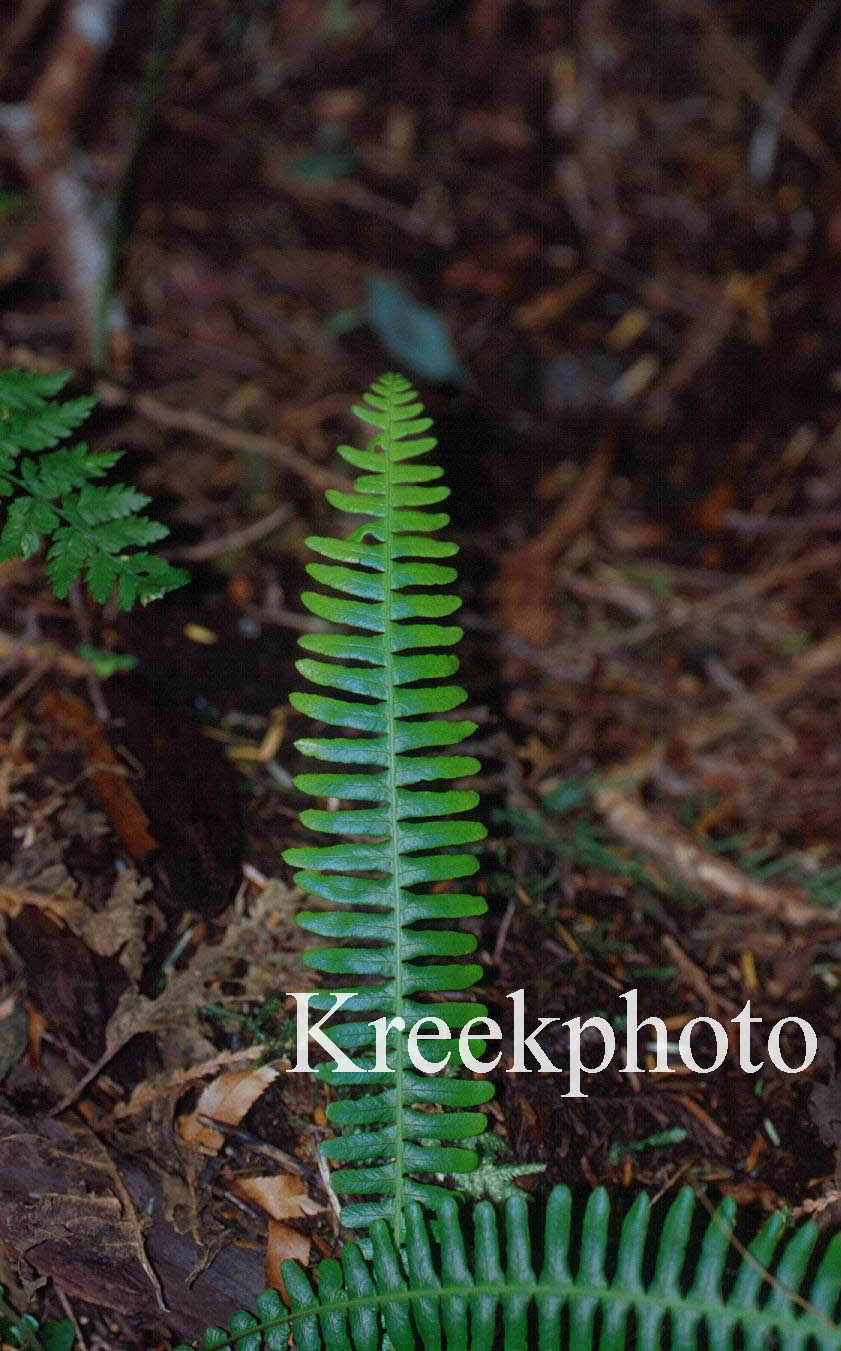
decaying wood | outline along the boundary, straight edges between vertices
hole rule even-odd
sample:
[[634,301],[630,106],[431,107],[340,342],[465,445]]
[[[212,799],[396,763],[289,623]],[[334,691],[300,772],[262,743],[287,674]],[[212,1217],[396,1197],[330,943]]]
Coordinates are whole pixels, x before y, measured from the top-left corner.
[[91,771],[91,781],[102,806],[115,832],[133,859],[142,863],[158,850],[158,842],[149,831],[150,820],[128,782],[126,769],[117,757],[90,707],[78,696],[49,689],[38,703],[38,713],[60,742],[70,735],[84,746]]
[[[264,1286],[263,1253],[231,1244],[224,1246],[191,1284],[186,1283],[201,1261],[199,1251],[189,1234],[178,1233],[166,1219],[167,1201],[161,1185],[135,1161],[103,1154],[101,1147],[92,1148],[89,1135],[55,1120],[23,1119],[7,1111],[0,1112],[0,1240],[11,1257],[22,1259],[72,1297],[99,1304],[136,1318],[145,1316],[194,1338],[209,1324],[226,1322],[234,1308],[252,1303]],[[159,1280],[167,1312],[161,1311],[153,1281]],[[141,1241],[137,1225],[139,1216],[145,1217]],[[138,1251],[145,1249],[146,1264]]]

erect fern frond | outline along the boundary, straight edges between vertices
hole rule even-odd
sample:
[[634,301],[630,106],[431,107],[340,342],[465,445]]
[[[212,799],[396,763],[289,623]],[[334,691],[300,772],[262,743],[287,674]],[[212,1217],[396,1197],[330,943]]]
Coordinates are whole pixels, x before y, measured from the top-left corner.
[[[441,718],[467,699],[462,687],[447,682],[459,664],[447,651],[463,634],[455,625],[437,623],[457,610],[461,601],[447,590],[457,572],[441,562],[457,553],[456,545],[434,538],[450,518],[431,509],[448,496],[439,467],[417,463],[436,443],[416,394],[404,377],[391,374],[376,382],[354,412],[375,431],[365,448],[338,447],[344,459],[362,471],[352,492],[327,491],[332,506],[371,519],[343,539],[311,537],[309,546],[330,562],[309,564],[310,576],[337,594],[305,593],[302,601],[313,614],[352,631],[304,635],[299,644],[314,656],[298,661],[298,670],[309,680],[341,695],[294,694],[293,707],[317,720],[350,731],[351,735],[298,741],[305,754],[339,764],[343,771],[301,775],[297,787],[315,797],[344,799],[352,807],[302,812],[302,823],[314,832],[352,837],[350,842],[289,849],[283,857],[298,868],[295,881],[306,891],[344,909],[299,914],[299,923],[314,934],[351,941],[349,946],[319,948],[304,958],[314,970],[350,978],[357,997],[344,1008],[367,1019],[338,1025],[329,1033],[361,1069],[358,1076],[326,1069],[333,1083],[366,1087],[365,1094],[330,1103],[328,1118],[347,1132],[323,1147],[328,1157],[345,1165],[331,1176],[336,1192],[382,1198],[344,1207],[345,1224],[359,1227],[388,1216],[399,1238],[402,1209],[410,1197],[434,1208],[448,1192],[417,1178],[419,1174],[471,1171],[478,1161],[473,1149],[440,1142],[464,1140],[484,1130],[485,1116],[473,1109],[493,1096],[488,1083],[422,1075],[411,1066],[404,1035],[391,1034],[387,1072],[373,1073],[371,1018],[402,1017],[408,1028],[425,1015],[440,1018],[452,1034],[486,1009],[444,996],[471,986],[481,974],[478,965],[437,960],[462,957],[475,950],[475,938],[434,924],[484,913],[485,903],[475,895],[440,893],[436,885],[475,873],[475,856],[446,850],[481,840],[486,829],[475,821],[445,819],[474,809],[476,792],[428,786],[475,774],[480,764],[471,756],[438,753],[475,732],[475,723]],[[459,1064],[456,1035],[426,1047],[429,1058]],[[318,1007],[331,1008],[333,995],[322,995]]]
[[497,1346],[509,1351],[626,1351],[693,1351],[702,1346],[714,1351],[835,1351],[841,1348],[841,1234],[836,1234],[815,1260],[817,1229],[810,1221],[786,1235],[783,1216],[773,1213],[740,1257],[730,1242],[737,1209],[729,1197],[712,1217],[700,1216],[691,1187],[684,1188],[670,1205],[655,1241],[647,1240],[651,1205],[641,1194],[625,1214],[616,1246],[608,1244],[610,1204],[604,1188],[591,1192],[581,1222],[575,1224],[570,1190],[557,1186],[548,1199],[540,1254],[532,1254],[527,1199],[521,1195],[508,1200],[501,1244],[495,1209],[484,1201],[475,1207],[472,1247],[465,1242],[455,1201],[451,1198],[438,1209],[436,1242],[418,1204],[407,1204],[405,1264],[384,1221],[375,1222],[371,1230],[372,1258],[366,1261],[356,1243],[343,1246],[340,1263],[329,1258],[318,1265],[318,1293],[295,1262],[281,1263],[291,1309],[286,1311],[275,1291],[267,1291],[258,1302],[258,1317],[239,1310],[228,1329],[210,1328],[203,1339],[206,1351],[238,1346],[243,1351],[281,1351],[291,1328],[297,1351],[377,1351],[387,1345],[395,1351],[490,1351]]

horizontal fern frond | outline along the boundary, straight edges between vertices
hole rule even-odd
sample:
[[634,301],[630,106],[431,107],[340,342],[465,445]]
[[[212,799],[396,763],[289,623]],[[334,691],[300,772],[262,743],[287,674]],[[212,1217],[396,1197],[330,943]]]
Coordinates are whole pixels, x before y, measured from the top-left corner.
[[[474,937],[428,924],[482,914],[486,904],[477,896],[436,892],[437,884],[471,876],[478,867],[474,854],[452,851],[485,838],[485,827],[468,817],[479,801],[476,792],[434,785],[476,774],[480,763],[471,756],[436,753],[473,734],[475,723],[445,718],[468,698],[462,686],[449,682],[459,663],[447,649],[462,637],[460,628],[435,622],[453,615],[461,601],[446,589],[457,579],[454,567],[440,563],[457,553],[456,545],[432,537],[450,518],[427,509],[448,496],[438,467],[414,463],[436,445],[416,395],[404,378],[390,374],[377,381],[354,412],[374,430],[364,450],[342,446],[338,452],[360,470],[352,492],[327,492],[334,507],[372,518],[344,539],[313,537],[307,543],[328,562],[313,562],[307,572],[328,591],[305,592],[302,598],[310,612],[344,629],[302,636],[300,646],[309,654],[296,667],[319,691],[291,695],[292,705],[314,719],[358,735],[305,739],[296,744],[307,755],[339,765],[334,772],[301,774],[294,782],[306,794],[343,801],[340,809],[303,811],[302,824],[329,842],[289,849],[283,857],[297,868],[296,882],[307,892],[342,909],[299,914],[298,923],[319,936],[348,943],[316,949],[304,957],[310,968],[348,979],[357,996],[344,1007],[353,1015],[404,1017],[407,1027],[423,1016],[436,1015],[454,1032],[485,1011],[482,1006],[443,997],[467,989],[481,975],[478,965],[458,962],[476,948]],[[345,1165],[331,1179],[337,1192],[380,1198],[344,1207],[342,1218],[351,1227],[390,1217],[398,1234],[407,1197],[435,1207],[447,1193],[417,1175],[472,1170],[478,1161],[474,1150],[459,1144],[484,1129],[485,1115],[471,1110],[493,1096],[488,1083],[424,1077],[411,1067],[403,1035],[395,1033],[389,1044],[389,1072],[371,1073],[373,1032],[366,1021],[353,1021],[330,1031],[337,1045],[355,1053],[358,1076],[325,1070],[332,1083],[367,1086],[367,1096],[330,1103],[328,1117],[349,1134],[324,1146],[327,1156]],[[457,1037],[436,1042],[434,1056],[459,1064]],[[330,1008],[333,996],[325,994],[312,1002]]]
[[649,1242],[650,1201],[641,1194],[624,1216],[617,1245],[609,1244],[610,1203],[604,1188],[591,1192],[582,1219],[576,1224],[569,1189],[557,1186],[548,1198],[540,1253],[532,1253],[527,1199],[520,1194],[506,1202],[502,1237],[494,1207],[484,1202],[474,1207],[473,1245],[466,1243],[454,1199],[439,1207],[436,1240],[419,1206],[407,1203],[405,1262],[386,1223],[377,1220],[371,1230],[372,1257],[366,1261],[356,1243],[343,1246],[340,1263],[331,1259],[319,1263],[317,1291],[295,1262],[281,1263],[291,1309],[286,1311],[274,1290],[259,1297],[257,1317],[240,1310],[228,1329],[210,1328],[203,1339],[206,1351],[237,1345],[243,1351],[281,1351],[291,1330],[297,1351],[443,1351],[525,1351],[626,1351],[694,1351],[702,1345],[712,1351],[837,1351],[841,1346],[841,1233],[815,1255],[818,1230],[809,1222],[787,1233],[781,1214],[771,1215],[741,1257],[730,1242],[737,1209],[728,1198],[712,1217],[701,1215],[691,1188],[685,1187],[671,1204],[655,1241]]

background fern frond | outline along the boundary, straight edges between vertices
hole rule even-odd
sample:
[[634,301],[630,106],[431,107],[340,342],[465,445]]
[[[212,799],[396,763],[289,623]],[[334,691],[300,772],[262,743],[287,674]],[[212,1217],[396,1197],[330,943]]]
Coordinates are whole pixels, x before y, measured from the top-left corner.
[[[485,827],[463,816],[478,804],[476,792],[430,786],[477,773],[480,764],[471,756],[437,753],[474,733],[475,723],[443,719],[468,697],[462,687],[447,682],[459,665],[447,650],[463,636],[458,626],[437,623],[458,609],[459,598],[446,590],[457,573],[442,561],[457,553],[456,545],[433,537],[450,519],[431,508],[445,499],[441,468],[416,462],[436,445],[416,394],[404,377],[392,374],[377,381],[354,412],[374,430],[365,448],[339,447],[340,454],[361,472],[351,492],[328,491],[328,501],[341,510],[371,518],[345,539],[311,538],[308,545],[329,562],[310,563],[307,571],[330,592],[305,592],[303,602],[311,612],[350,631],[304,635],[299,643],[310,655],[298,663],[298,671],[319,688],[338,693],[292,694],[292,706],[313,718],[356,735],[300,740],[303,753],[339,764],[341,771],[300,775],[294,782],[304,793],[351,803],[339,810],[312,809],[301,813],[304,826],[326,836],[347,836],[351,841],[290,849],[285,854],[302,889],[340,908],[298,915],[301,926],[326,938],[350,940],[349,946],[318,948],[304,958],[311,968],[347,978],[357,997],[345,1008],[367,1019],[344,1024],[330,1033],[361,1068],[357,1076],[325,1070],[332,1083],[366,1085],[365,1094],[331,1103],[327,1115],[345,1134],[323,1146],[327,1156],[344,1165],[331,1176],[336,1192],[378,1198],[345,1207],[341,1218],[351,1227],[390,1217],[399,1233],[403,1206],[409,1197],[435,1207],[448,1193],[417,1175],[470,1171],[477,1165],[476,1151],[459,1143],[484,1130],[484,1114],[472,1110],[493,1096],[487,1082],[423,1076],[408,1061],[404,1036],[394,1035],[389,1050],[390,1073],[373,1074],[369,1017],[404,1017],[408,1028],[423,1015],[441,1018],[453,1034],[485,1009],[446,995],[467,989],[481,975],[478,965],[449,961],[474,951],[474,936],[425,924],[484,913],[485,903],[475,895],[433,892],[434,885],[472,875],[478,867],[474,854],[447,852],[485,837]],[[459,1063],[456,1035],[426,1051],[436,1061],[449,1052],[451,1068]],[[332,995],[323,995],[319,1007],[332,1007]]]
[[83,576],[95,601],[104,602],[115,588],[119,606],[129,610],[138,599],[144,603],[186,583],[188,575],[143,547],[168,535],[167,528],[141,512],[151,499],[127,484],[99,482],[123,455],[120,451],[90,452],[84,443],[62,447],[89,414],[95,401],[88,397],[58,400],[70,372],[43,374],[12,369],[0,372],[0,498],[10,499],[0,537],[0,561],[16,556],[31,557],[47,542],[47,574],[55,594],[62,599],[76,580]]
[[654,1244],[647,1241],[651,1208],[647,1196],[639,1196],[624,1216],[614,1257],[609,1258],[610,1204],[604,1188],[591,1192],[581,1221],[576,1221],[570,1190],[557,1186],[548,1198],[540,1253],[532,1254],[527,1200],[522,1194],[507,1201],[502,1236],[494,1208],[486,1201],[474,1207],[473,1243],[466,1243],[455,1202],[451,1198],[439,1209],[436,1240],[419,1206],[407,1204],[405,1267],[387,1225],[380,1220],[371,1227],[372,1258],[366,1261],[356,1243],[343,1246],[340,1263],[329,1259],[318,1264],[318,1292],[295,1262],[281,1264],[292,1311],[285,1311],[276,1292],[266,1292],[258,1304],[258,1318],[240,1310],[227,1330],[210,1328],[203,1341],[207,1351],[235,1345],[248,1351],[275,1351],[284,1345],[290,1325],[298,1351],[375,1351],[387,1345],[395,1351],[489,1351],[498,1346],[513,1351],[534,1347],[544,1351],[690,1351],[705,1345],[713,1351],[731,1351],[736,1344],[752,1351],[837,1351],[841,1346],[841,1233],[816,1254],[817,1230],[810,1222],[788,1233],[781,1214],[772,1214],[740,1257],[730,1242],[737,1211],[728,1198],[711,1218],[701,1213],[691,1188],[685,1187],[670,1205]]

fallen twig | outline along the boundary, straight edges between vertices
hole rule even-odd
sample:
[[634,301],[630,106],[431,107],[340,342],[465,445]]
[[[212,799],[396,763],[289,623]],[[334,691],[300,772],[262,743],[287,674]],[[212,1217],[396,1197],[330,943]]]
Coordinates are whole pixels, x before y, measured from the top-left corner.
[[[778,888],[748,876],[731,863],[705,848],[692,836],[670,820],[649,812],[637,795],[640,784],[655,772],[666,754],[666,741],[660,741],[648,752],[615,766],[593,795],[593,804],[615,836],[652,857],[668,872],[702,894],[721,896],[734,904],[756,910],[797,928],[825,921],[827,915],[796,888]],[[680,740],[695,752],[723,738],[754,716],[757,705],[769,711],[781,707],[795,697],[814,676],[841,665],[841,633],[835,633],[809,650],[787,673],[762,683],[751,695],[751,706],[735,702],[715,718],[703,718],[681,730]]]
[[668,601],[663,612],[628,629],[600,637],[591,644],[591,650],[602,656],[617,650],[625,651],[676,630],[700,623],[707,624],[724,612],[734,612],[737,606],[748,603],[782,587],[824,571],[835,571],[841,564],[841,544],[820,545],[809,552],[773,565],[765,570],[745,577],[732,585],[691,604],[680,598]]
[[210,440],[237,452],[257,455],[291,470],[317,488],[333,487],[348,489],[351,483],[346,477],[316,463],[289,445],[271,436],[235,428],[196,410],[176,408],[163,402],[154,395],[147,393],[134,394],[110,382],[99,381],[95,393],[104,404],[114,407],[128,407],[157,425],[169,429],[185,431],[198,437]]
[[743,707],[747,716],[754,719],[757,723],[779,740],[787,751],[792,752],[797,748],[797,739],[774,712],[754,697],[752,693],[718,658],[710,656],[705,663],[705,670],[712,681],[724,692],[732,697],[734,701]]
[[[763,109],[775,95],[774,87],[744,54],[726,27],[721,10],[713,5],[710,0],[661,0],[665,9],[673,14],[690,16],[701,25],[708,40],[713,55],[746,96]],[[821,168],[837,171],[838,163],[826,142],[808,123],[789,107],[781,107],[779,129],[799,150]]]
[[613,463],[614,449],[612,439],[607,438],[594,452],[569,493],[547,525],[533,538],[507,551],[501,559],[499,575],[490,589],[500,614],[502,629],[539,648],[546,644],[549,613],[548,596],[553,580],[553,568],[565,546],[586,527],[604,492]]
[[794,888],[776,888],[749,876],[727,860],[711,852],[684,830],[666,818],[652,814],[634,793],[611,784],[596,791],[593,800],[606,825],[619,838],[656,860],[664,870],[696,892],[725,899],[736,906],[757,910],[795,927],[804,927],[826,919],[826,915]]
[[662,945],[667,954],[677,966],[684,984],[693,989],[701,998],[709,1015],[715,1016],[720,1012],[722,1001],[713,990],[705,972],[684,951],[675,939],[667,934],[662,937]]
[[732,509],[727,509],[720,514],[719,523],[724,528],[751,535],[791,534],[822,534],[841,531],[841,512],[833,511],[805,513],[801,515],[765,515]]
[[809,12],[788,46],[777,77],[764,103],[761,120],[750,143],[748,160],[751,176],[759,183],[766,184],[772,176],[776,156],[781,124],[808,63],[839,11],[839,0],[820,0]]
[[263,539],[274,532],[287,522],[291,514],[291,506],[286,503],[265,516],[237,530],[231,531],[218,537],[205,540],[193,545],[167,551],[166,557],[187,561],[205,561],[215,559],[226,553],[242,549]]
[[20,701],[47,673],[54,664],[52,655],[42,655],[35,662],[31,669],[17,682],[13,688],[0,702],[0,718],[5,717],[14,705]]
[[40,665],[44,663],[61,671],[65,675],[74,678],[84,677],[91,669],[90,664],[83,659],[48,640],[20,638],[0,630],[0,662],[5,664],[18,663]]

